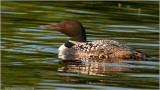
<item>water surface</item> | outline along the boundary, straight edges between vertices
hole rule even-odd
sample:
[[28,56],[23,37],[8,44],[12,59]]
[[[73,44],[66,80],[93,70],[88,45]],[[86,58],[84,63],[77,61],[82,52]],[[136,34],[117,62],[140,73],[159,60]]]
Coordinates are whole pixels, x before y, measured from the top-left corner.
[[[159,57],[159,36],[159,5],[158,1],[156,2],[144,2],[140,1],[138,2],[134,1],[126,2],[115,2],[111,1],[99,2],[58,2],[54,1],[50,2],[40,1],[35,2],[23,1],[2,1],[2,6],[1,19],[2,23],[1,34],[1,65],[2,83],[1,85],[3,89],[7,87],[31,87],[37,89],[118,89],[116,90],[125,89],[158,89],[159,81],[159,67],[158,63]],[[59,32],[50,30],[42,29],[38,26],[50,24],[55,24],[59,22],[64,19],[71,19],[80,21],[84,26],[87,33],[87,37],[88,41],[92,41],[102,39],[106,39],[115,40],[123,43],[146,53],[153,58],[145,60],[141,60],[137,61],[133,60],[126,60],[114,62],[103,62],[83,61],[79,61],[63,60],[58,58],[58,47],[64,43],[68,41],[69,37]],[[141,10],[140,15],[138,12],[139,7]],[[120,8],[117,4],[121,4]]]

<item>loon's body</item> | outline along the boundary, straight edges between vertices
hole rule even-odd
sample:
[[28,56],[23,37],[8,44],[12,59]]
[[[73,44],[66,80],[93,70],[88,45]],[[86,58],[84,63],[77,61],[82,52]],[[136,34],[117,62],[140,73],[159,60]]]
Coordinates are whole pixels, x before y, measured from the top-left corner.
[[113,40],[99,40],[91,42],[87,42],[86,37],[86,33],[84,28],[81,24],[80,22],[74,20],[70,20],[66,19],[62,21],[59,24],[55,25],[45,25],[40,27],[45,28],[52,30],[56,30],[67,35],[67,36],[71,37],[69,41],[66,43],[60,46],[59,51],[59,58],[71,60],[91,59],[127,59],[144,59],[148,57],[145,53],[141,52],[123,44]]

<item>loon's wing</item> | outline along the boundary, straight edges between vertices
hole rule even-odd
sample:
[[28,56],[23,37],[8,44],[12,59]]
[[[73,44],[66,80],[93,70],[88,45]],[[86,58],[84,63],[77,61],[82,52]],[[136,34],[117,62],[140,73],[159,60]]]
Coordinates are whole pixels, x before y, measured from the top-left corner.
[[123,44],[113,40],[99,40],[92,42],[80,43],[75,45],[67,51],[70,53],[70,57],[79,58],[92,58],[90,59],[95,58],[103,59],[106,58],[104,59],[120,58],[127,59],[131,59],[146,58],[146,55],[143,53],[139,51],[129,47]]

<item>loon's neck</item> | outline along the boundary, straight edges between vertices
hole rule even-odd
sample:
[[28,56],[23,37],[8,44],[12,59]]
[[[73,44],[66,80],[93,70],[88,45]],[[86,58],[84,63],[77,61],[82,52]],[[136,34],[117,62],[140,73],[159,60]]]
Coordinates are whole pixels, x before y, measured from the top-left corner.
[[70,48],[76,44],[88,41],[86,39],[86,33],[84,29],[82,34],[81,32],[80,35],[76,35],[76,36],[70,38],[68,42],[64,44],[66,48],[67,47]]
[[70,43],[72,42],[68,42],[64,44],[64,46],[70,48],[76,44]]
[[70,48],[76,44],[82,43],[84,42],[72,41],[74,40],[69,40],[68,42],[64,44],[66,48],[67,47]]
[[76,37],[72,37],[68,40],[70,40],[78,42],[86,42],[87,40],[86,39],[86,35],[84,33],[83,35],[75,36]]

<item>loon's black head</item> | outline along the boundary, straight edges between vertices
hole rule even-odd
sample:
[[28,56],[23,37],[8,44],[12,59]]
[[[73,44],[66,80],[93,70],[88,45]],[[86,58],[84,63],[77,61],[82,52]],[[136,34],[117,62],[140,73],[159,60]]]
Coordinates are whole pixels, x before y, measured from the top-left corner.
[[80,22],[73,20],[66,19],[62,21],[56,25],[44,25],[39,27],[45,28],[51,30],[55,30],[65,34],[70,37],[71,37],[71,40],[81,42],[86,42],[86,33],[84,28]]

